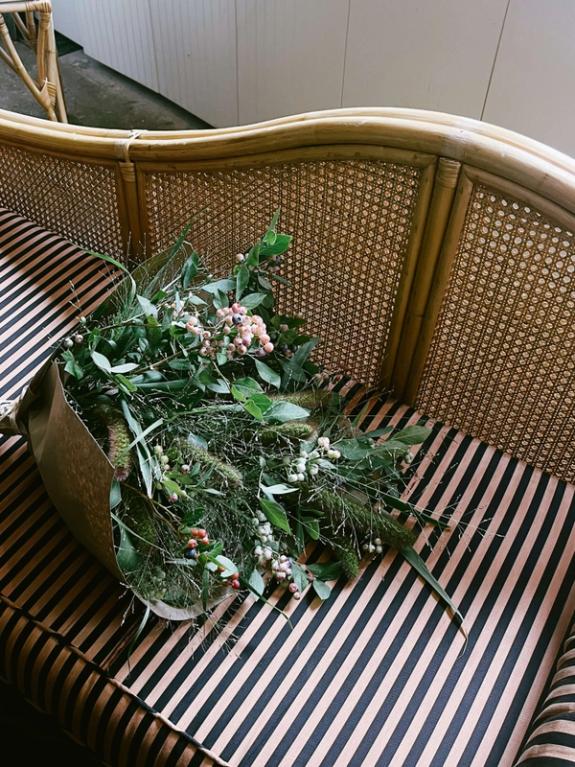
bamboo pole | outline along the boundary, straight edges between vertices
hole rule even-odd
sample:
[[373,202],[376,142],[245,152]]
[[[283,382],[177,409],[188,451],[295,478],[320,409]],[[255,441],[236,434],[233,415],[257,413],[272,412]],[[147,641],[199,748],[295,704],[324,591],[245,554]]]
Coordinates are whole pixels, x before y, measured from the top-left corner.
[[394,308],[385,357],[382,362],[381,377],[381,384],[385,389],[393,388],[392,376],[398,351],[402,342],[401,336],[405,315],[408,309],[409,298],[414,278],[425,225],[427,219],[435,172],[435,163],[434,158],[430,158],[431,162],[423,169],[419,189],[419,196],[414,212],[411,231],[395,301]]
[[406,398],[411,364],[420,339],[421,329],[434,275],[450,214],[460,169],[460,163],[440,157],[438,162],[432,199],[429,209],[422,246],[413,283],[413,288],[409,297],[405,322],[401,332],[401,344],[399,349],[393,374],[393,390],[397,397],[411,404]]
[[436,258],[432,276],[428,274],[426,278],[430,283],[424,312],[419,325],[419,331],[403,393],[405,400],[410,403],[415,402],[436,325],[458,244],[473,189],[473,182],[462,172],[454,197],[448,224],[444,234],[439,229],[435,234],[441,245],[440,252]]

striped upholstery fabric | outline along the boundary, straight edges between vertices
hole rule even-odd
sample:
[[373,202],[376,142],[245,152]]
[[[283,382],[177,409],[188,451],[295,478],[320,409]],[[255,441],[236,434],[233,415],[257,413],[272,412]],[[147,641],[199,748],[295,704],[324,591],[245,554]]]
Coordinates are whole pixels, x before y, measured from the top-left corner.
[[525,747],[517,763],[517,767],[562,767],[575,764],[575,625],[573,625],[563,647],[562,652],[555,666],[555,671],[551,680],[543,703],[539,709],[531,726]]
[[[142,615],[123,590],[74,542],[47,499],[22,439],[3,439],[0,450],[0,671],[40,707],[56,714],[63,726],[114,766],[223,765],[267,767],[372,765],[501,766],[514,764],[565,637],[575,609],[575,489],[444,425],[434,423],[432,434],[412,467],[405,496],[451,523],[451,530],[425,529],[415,546],[466,616],[468,644],[437,600],[397,553],[365,564],[355,583],[334,582],[333,597],[322,606],[309,592],[297,603],[278,588],[268,598],[290,616],[289,624],[277,611],[248,597],[224,604],[198,629],[150,620],[129,659],[124,655]],[[84,314],[106,293],[103,266],[66,242],[5,211],[0,211],[0,318],[2,396],[14,396],[42,361],[51,340],[70,329],[78,304]],[[371,427],[414,423],[420,416],[405,406],[373,397],[365,423]],[[345,388],[352,409],[359,402],[359,388]],[[75,285],[74,307],[70,304],[69,281]],[[325,556],[317,549],[309,557]]]

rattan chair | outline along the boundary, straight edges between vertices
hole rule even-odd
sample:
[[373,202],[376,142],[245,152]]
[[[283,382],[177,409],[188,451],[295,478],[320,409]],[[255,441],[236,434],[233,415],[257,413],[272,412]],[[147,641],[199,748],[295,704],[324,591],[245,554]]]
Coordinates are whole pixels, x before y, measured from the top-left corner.
[[[53,121],[67,122],[65,105],[58,64],[58,58],[53,23],[51,3],[47,0],[17,1],[0,0],[0,59],[15,72],[40,106],[45,110],[48,118]],[[28,72],[11,38],[10,31],[4,18],[9,13],[16,28],[29,46],[35,51],[37,72],[35,77]]]
[[[572,624],[575,594],[575,161],[527,138],[473,120],[414,110],[358,109],[309,114],[241,128],[175,133],[108,131],[60,125],[0,112],[0,395],[16,397],[59,337],[101,300],[110,286],[101,262],[89,255],[91,248],[131,260],[163,250],[190,219],[190,238],[217,273],[262,230],[275,208],[282,207],[282,227],[296,235],[280,303],[309,318],[310,330],[322,337],[321,360],[374,390],[368,418],[371,427],[429,419],[433,431],[410,475],[406,496],[452,524],[448,531],[425,530],[415,546],[465,615],[468,645],[446,611],[403,560],[392,551],[365,565],[355,583],[336,582],[332,598],[321,607],[311,594],[291,603],[280,589],[269,596],[291,616],[291,624],[251,598],[228,604],[197,630],[151,620],[128,660],[124,654],[142,617],[118,585],[76,544],[49,504],[22,438],[5,438],[0,444],[0,673],[108,763],[116,765],[346,766],[351,765],[543,766],[575,764],[575,634]],[[344,391],[353,409],[361,387],[347,383]]]

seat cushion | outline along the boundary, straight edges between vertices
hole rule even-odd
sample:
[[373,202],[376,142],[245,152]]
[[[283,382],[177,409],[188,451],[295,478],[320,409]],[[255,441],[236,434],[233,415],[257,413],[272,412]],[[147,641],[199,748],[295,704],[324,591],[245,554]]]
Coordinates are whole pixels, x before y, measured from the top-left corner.
[[[200,627],[148,620],[135,648],[125,657],[143,614],[126,593],[73,539],[49,503],[22,438],[4,439],[0,446],[0,670],[39,706],[57,715],[63,726],[113,765],[223,764],[264,767],[371,765],[512,765],[542,696],[575,609],[575,489],[449,427],[431,421],[432,433],[409,470],[405,496],[450,524],[448,531],[428,526],[417,538],[416,548],[464,614],[468,642],[431,591],[396,551],[363,563],[360,576],[353,582],[336,581],[331,599],[322,604],[308,591],[298,603],[280,589],[270,591],[268,604],[241,597],[221,605]],[[103,266],[61,239],[5,211],[0,211],[0,284],[17,288],[9,306],[1,303],[2,396],[15,396],[44,357],[51,339],[70,330],[76,310],[86,313],[107,291]],[[421,416],[404,405],[374,395],[363,415],[365,427],[414,424]],[[342,389],[352,411],[364,395],[360,388],[348,383]],[[64,285],[75,284],[74,305]],[[319,548],[309,553],[312,559],[326,556]]]
[[543,701],[528,732],[525,746],[517,762],[517,767],[564,767],[575,763],[575,625],[573,625],[565,642],[555,668]]

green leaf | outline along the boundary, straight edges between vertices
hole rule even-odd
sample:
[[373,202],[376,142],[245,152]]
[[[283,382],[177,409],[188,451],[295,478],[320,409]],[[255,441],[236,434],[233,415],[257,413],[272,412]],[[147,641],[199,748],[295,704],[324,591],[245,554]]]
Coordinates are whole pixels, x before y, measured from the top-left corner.
[[77,362],[71,350],[67,350],[62,353],[62,358],[66,363],[64,367],[64,370],[75,378],[80,379],[83,377],[84,373],[83,369]]
[[[153,494],[153,459],[145,442],[137,444],[136,450],[141,476],[147,495],[151,498]],[[141,438],[143,432],[141,426],[137,420],[133,415],[126,400],[121,400],[121,405],[122,411],[132,435],[137,438]]]
[[134,363],[126,363],[111,367],[110,372],[117,374],[123,374],[131,372],[138,368],[138,364]]
[[256,293],[251,293],[243,297],[241,302],[243,306],[250,310],[254,309],[262,303],[267,297],[268,293],[254,292]]
[[201,286],[201,289],[206,292],[215,294],[220,291],[227,293],[235,289],[236,284],[234,280],[227,278],[228,279],[223,279]]
[[273,526],[286,533],[290,533],[290,527],[288,518],[286,513],[282,506],[273,500],[260,498],[260,506],[267,519]]
[[423,443],[428,438],[431,433],[431,429],[418,425],[412,425],[398,432],[396,432],[392,435],[392,439],[408,445],[413,445]]
[[136,297],[142,311],[146,317],[157,317],[157,307],[146,297],[141,295],[137,295]]
[[250,271],[247,267],[242,265],[238,269],[236,276],[236,300],[240,300],[249,282],[250,276]]
[[324,582],[316,578],[312,583],[313,588],[317,596],[323,601],[328,599],[331,595],[331,588]]
[[111,373],[112,367],[111,363],[106,356],[96,351],[92,351],[91,357],[95,365],[100,369],[107,373]]
[[199,259],[198,254],[194,251],[188,258],[184,264],[182,270],[182,286],[184,289],[188,289],[193,280],[197,275],[199,267]]
[[203,571],[202,576],[202,581],[201,596],[203,609],[207,611],[208,605],[209,595],[210,577],[209,570],[206,566]]
[[263,244],[273,245],[276,241],[277,237],[277,225],[279,220],[280,214],[280,209],[277,209],[274,213],[271,220],[267,230],[262,239]]
[[320,536],[320,530],[319,521],[312,517],[304,517],[301,521],[308,534],[310,539],[315,541],[319,540]]
[[341,440],[334,444],[334,447],[340,451],[343,457],[349,460],[360,460],[367,456],[374,448],[366,438],[351,438]]
[[233,397],[236,401],[243,402],[255,393],[262,393],[263,390],[260,384],[253,378],[242,378],[235,381],[231,388],[231,392]]
[[223,379],[218,379],[215,381],[207,384],[206,388],[214,393],[218,393],[222,394],[230,392],[230,388],[228,383]]
[[119,524],[120,538],[120,543],[116,555],[118,565],[124,574],[128,574],[136,570],[139,564],[139,556],[127,530],[123,524]]
[[260,421],[264,421],[264,414],[260,407],[251,399],[245,402],[243,406],[246,412],[253,416],[256,420]]
[[467,641],[467,635],[463,627],[463,616],[453,602],[450,597],[430,571],[425,563],[416,551],[411,547],[406,547],[401,549],[401,553],[406,560],[427,583],[437,595],[449,608],[452,611],[454,619],[457,625],[461,630]]
[[208,444],[206,440],[202,437],[191,432],[189,432],[187,436],[187,440],[188,444],[192,445],[192,446],[207,450]]
[[121,486],[117,479],[114,478],[111,483],[110,492],[109,498],[110,510],[112,510],[118,506],[122,499],[121,490]]
[[315,576],[324,581],[336,580],[341,576],[342,572],[341,562],[330,562],[328,563],[318,563],[309,565],[308,568]]
[[293,238],[292,235],[282,234],[277,234],[273,244],[263,244],[261,250],[261,255],[268,257],[282,255],[289,249]]
[[275,421],[282,423],[290,421],[303,419],[309,417],[310,411],[292,403],[285,401],[280,401],[278,402],[274,402],[270,408],[266,411],[265,416],[266,420]]
[[224,567],[224,570],[220,572],[220,577],[225,580],[229,578],[237,572],[237,567],[231,560],[226,557],[222,555],[218,555],[215,559],[219,566]]
[[259,596],[262,596],[265,590],[265,583],[263,578],[258,570],[254,569],[251,574],[248,583],[250,588],[253,592]]
[[255,362],[256,368],[261,379],[272,386],[279,389],[281,385],[281,378],[279,374],[262,361],[256,359]]
[[126,276],[125,280],[121,281],[123,285],[127,280],[130,286],[130,291],[128,299],[128,303],[132,302],[136,294],[136,284],[130,272],[125,265],[108,255],[99,253],[94,251],[90,251],[89,255],[109,263],[119,270],[123,272]]
[[268,496],[287,494],[291,493],[298,492],[298,488],[294,488],[282,483],[273,485],[267,486],[260,484],[260,488],[265,495]]
[[300,592],[304,592],[309,583],[309,581],[305,570],[298,562],[292,562],[292,575],[294,582],[297,586]]

